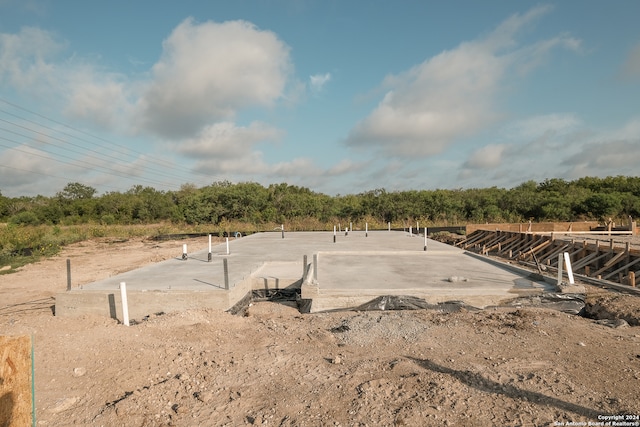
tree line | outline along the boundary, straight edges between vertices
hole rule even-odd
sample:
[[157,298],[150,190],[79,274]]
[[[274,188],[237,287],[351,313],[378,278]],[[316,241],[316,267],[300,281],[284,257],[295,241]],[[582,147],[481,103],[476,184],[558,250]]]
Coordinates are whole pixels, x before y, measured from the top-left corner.
[[617,176],[604,178],[586,177],[570,181],[554,178],[542,182],[528,181],[510,189],[493,187],[489,188],[391,191],[377,189],[357,194],[332,196],[312,191],[307,188],[283,183],[266,186],[253,182],[234,183],[223,181],[199,188],[191,184],[186,184],[176,191],[159,191],[151,187],[137,185],[124,192],[108,192],[99,196],[94,188],[77,182],[69,183],[53,197],[4,197],[0,192],[0,222],[30,225],[69,225],[86,223],[117,224],[148,224],[169,221],[176,223],[218,225],[226,220],[257,224],[277,224],[310,219],[323,224],[353,221],[368,221],[373,224],[397,223],[418,221],[426,225],[456,225],[466,223],[544,221],[616,220],[640,217],[640,177]]

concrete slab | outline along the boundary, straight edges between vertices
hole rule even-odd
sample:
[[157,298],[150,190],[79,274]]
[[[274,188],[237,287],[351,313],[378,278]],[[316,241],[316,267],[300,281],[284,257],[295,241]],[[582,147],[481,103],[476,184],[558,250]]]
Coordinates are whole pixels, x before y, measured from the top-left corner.
[[[466,255],[462,250],[431,240],[427,240],[427,252],[424,251],[424,237],[396,231],[352,231],[347,235],[333,232],[286,232],[283,239],[280,232],[261,233],[229,240],[229,255],[225,243],[213,246],[211,263],[208,259],[208,248],[190,248],[186,261],[179,257],[95,282],[56,296],[56,315],[71,316],[86,314],[101,314],[121,320],[120,283],[126,282],[130,317],[136,320],[150,314],[192,308],[229,309],[254,289],[283,289],[302,286],[302,298],[313,299],[311,311],[354,307],[381,295],[416,295],[432,303],[450,300],[462,300],[471,305],[481,306],[493,305],[524,292],[540,292],[543,285],[533,282],[522,276]],[[224,259],[227,263],[228,289],[225,283]],[[179,245],[175,251],[180,254],[183,248]]]
[[357,254],[344,252],[328,252],[318,254],[318,277],[316,283],[306,283],[302,290],[302,297],[313,300],[311,311],[319,311],[342,308],[357,307],[377,297],[387,295],[403,295],[419,297],[432,304],[455,300],[480,308],[501,303],[527,292],[538,293],[549,288],[546,284],[533,281],[522,275],[484,262],[466,255],[463,251],[450,247],[451,251],[417,252],[361,252]]

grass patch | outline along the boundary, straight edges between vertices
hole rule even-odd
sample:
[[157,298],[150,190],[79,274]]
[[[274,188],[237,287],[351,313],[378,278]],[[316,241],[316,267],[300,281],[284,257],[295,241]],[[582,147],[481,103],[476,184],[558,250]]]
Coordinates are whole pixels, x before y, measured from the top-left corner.
[[110,238],[124,241],[134,237],[149,237],[160,234],[179,231],[184,232],[184,227],[163,224],[143,225],[116,225],[88,224],[65,226],[36,225],[38,226],[10,224],[2,224],[0,228],[0,274],[8,274],[27,264],[58,254],[63,247],[70,244],[97,238]]

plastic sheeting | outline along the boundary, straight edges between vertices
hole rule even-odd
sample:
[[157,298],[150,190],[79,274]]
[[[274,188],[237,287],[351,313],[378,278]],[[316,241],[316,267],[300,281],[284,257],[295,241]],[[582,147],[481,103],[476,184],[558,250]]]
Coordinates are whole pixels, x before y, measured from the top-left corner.
[[522,297],[511,301],[505,306],[520,307],[538,307],[556,310],[570,314],[581,315],[584,313],[585,305],[585,294],[574,294],[568,293],[564,294],[558,293],[543,293],[542,295]]
[[[477,311],[481,309],[467,305],[461,301],[451,301],[435,304],[431,304],[421,298],[410,296],[401,296],[390,295],[378,297],[352,310],[361,311],[407,310],[429,309],[444,312],[456,312],[462,309]],[[538,307],[556,310],[570,314],[579,315],[583,314],[585,306],[585,295],[579,294],[544,293],[540,295],[517,298],[502,305],[504,307]]]
[[461,301],[452,301],[435,304],[431,304],[420,298],[412,296],[404,296],[388,295],[379,297],[352,309],[359,311],[373,311],[396,310],[409,310],[428,309],[437,310],[445,312],[456,312],[463,308],[470,310],[478,310],[477,308],[466,305]]
[[[388,295],[375,298],[368,302],[359,306],[345,309],[343,310],[366,311],[419,310],[426,309],[448,313],[457,312],[463,309],[470,311],[478,311],[482,309],[465,304],[463,301],[449,301],[436,304],[432,304],[421,298],[403,295]],[[544,293],[539,295],[515,298],[499,306],[504,307],[537,307],[551,309],[575,315],[584,315],[585,307],[585,294]],[[242,315],[251,301],[296,301],[300,313],[310,313],[312,300],[300,298],[299,290],[293,289],[282,289],[280,290],[255,290],[247,295],[232,308],[229,312]]]

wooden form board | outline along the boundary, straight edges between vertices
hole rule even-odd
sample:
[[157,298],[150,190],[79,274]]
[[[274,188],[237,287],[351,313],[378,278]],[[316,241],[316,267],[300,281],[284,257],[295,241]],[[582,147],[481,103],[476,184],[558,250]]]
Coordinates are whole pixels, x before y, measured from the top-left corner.
[[462,241],[456,244],[463,249],[484,254],[490,254],[525,262],[531,262],[535,261],[550,269],[557,271],[558,265],[558,255],[565,252],[569,254],[574,273],[587,277],[605,280],[635,288],[635,276],[640,273],[640,250],[630,248],[629,244],[615,244],[613,239],[604,239],[590,243],[585,240],[578,241],[537,234],[494,230],[477,230],[470,234]]
[[0,426],[32,426],[32,376],[31,337],[27,336],[12,337],[6,336],[0,336]]
[[471,234],[477,230],[481,230],[492,231],[499,230],[515,232],[563,232],[590,231],[599,226],[599,223],[595,221],[586,221],[584,222],[569,222],[571,223],[564,222],[518,223],[467,224],[466,228],[467,234]]
[[596,221],[564,222],[538,222],[516,223],[503,223],[467,224],[465,227],[467,236],[478,230],[494,231],[498,230],[525,233],[547,233],[551,232],[562,233],[587,233],[595,231],[608,231],[614,233],[620,233],[637,235],[638,231],[636,222],[631,217],[629,220],[617,226],[610,222],[603,225]]

